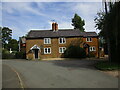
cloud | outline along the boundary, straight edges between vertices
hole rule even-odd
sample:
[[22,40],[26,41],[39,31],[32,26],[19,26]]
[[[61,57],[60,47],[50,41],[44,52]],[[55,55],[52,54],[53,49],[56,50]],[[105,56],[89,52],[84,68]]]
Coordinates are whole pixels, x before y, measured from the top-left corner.
[[0,1],[0,28],[2,25],[2,3]]
[[[2,0],[2,2],[102,2],[102,0]],[[107,1],[111,1],[110,0],[107,0]],[[112,1],[113,1],[115,0],[111,0]]]
[[[21,2],[19,3],[6,3],[4,4],[3,2],[3,11],[6,11],[7,13],[12,14],[16,13],[16,11],[21,15],[25,15],[25,13],[29,12],[29,13],[42,16],[44,16],[46,15],[41,12],[36,8],[34,10],[34,7],[32,7],[30,2],[24,3],[25,2]],[[39,8],[40,10],[40,5]]]
[[73,18],[74,14],[74,13],[78,13],[86,22],[86,23],[85,27],[86,31],[95,31],[94,24],[94,15],[96,15],[97,11],[100,7],[99,3],[83,3],[67,2],[65,3],[61,2],[57,2],[51,3],[53,2],[48,3],[40,2],[20,2],[18,3],[14,2],[9,2],[5,3],[4,1],[3,6],[3,26],[7,26],[13,29],[13,37],[17,39],[18,39],[18,37],[26,34],[29,30],[33,29],[37,29],[41,30],[48,29],[48,30],[52,28],[51,25],[52,24],[51,20],[55,20],[58,24],[60,29],[73,29],[73,27],[71,24],[71,18]]
[[85,30],[88,31],[96,31],[95,27],[94,29],[95,23],[94,22],[94,18],[99,10],[101,9],[102,5],[100,2],[96,2],[90,3],[92,2],[88,2],[86,3],[77,3],[73,9],[74,12],[78,13],[78,16],[79,14],[82,18],[83,19],[85,20]]
[[78,3],[73,7],[73,11],[77,12],[84,17],[88,18],[86,17],[90,18],[88,17],[91,16],[95,15],[96,12],[99,11],[102,6],[102,4],[97,2],[96,4],[96,2],[90,3],[92,2],[89,2],[85,3]]
[[62,29],[73,29],[74,28],[71,24],[70,22],[63,22],[59,23],[59,28]]
[[21,32],[21,28],[15,26],[11,26],[9,27],[12,31],[12,38],[14,38],[19,39],[15,37],[18,37],[19,35],[19,37],[24,35],[25,34],[22,30]]

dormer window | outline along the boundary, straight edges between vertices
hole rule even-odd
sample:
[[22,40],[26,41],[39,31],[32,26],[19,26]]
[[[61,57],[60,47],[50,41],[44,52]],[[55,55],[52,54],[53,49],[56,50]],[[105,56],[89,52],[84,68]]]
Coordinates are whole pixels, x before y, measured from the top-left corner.
[[44,38],[44,44],[51,44],[51,38]]
[[89,37],[87,38],[86,39],[87,42],[92,42],[92,38]]
[[65,44],[66,43],[66,39],[64,38],[59,38],[59,44]]

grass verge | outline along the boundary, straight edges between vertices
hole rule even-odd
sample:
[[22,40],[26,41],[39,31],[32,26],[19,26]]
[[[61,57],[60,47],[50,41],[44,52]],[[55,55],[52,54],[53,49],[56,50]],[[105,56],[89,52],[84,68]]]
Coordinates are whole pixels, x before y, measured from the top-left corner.
[[106,61],[101,61],[97,63],[96,62],[95,66],[97,69],[107,71],[116,70],[120,70],[120,64]]

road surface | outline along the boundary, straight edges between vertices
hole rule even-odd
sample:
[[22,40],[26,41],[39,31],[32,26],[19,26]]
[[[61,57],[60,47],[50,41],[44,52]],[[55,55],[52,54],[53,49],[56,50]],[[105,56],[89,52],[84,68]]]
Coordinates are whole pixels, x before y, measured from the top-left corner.
[[[118,78],[114,77],[111,76],[97,70],[93,67],[91,66],[95,63],[92,61],[85,60],[77,61],[79,60],[71,61],[36,61],[18,60],[3,60],[3,70],[5,70],[5,65],[7,65],[12,68],[19,74],[22,84],[23,87],[26,88],[118,88]],[[12,78],[13,77],[9,75],[9,73],[6,73],[7,76],[8,74],[10,78]],[[13,83],[15,82],[10,82]],[[5,85],[4,86],[5,88]]]

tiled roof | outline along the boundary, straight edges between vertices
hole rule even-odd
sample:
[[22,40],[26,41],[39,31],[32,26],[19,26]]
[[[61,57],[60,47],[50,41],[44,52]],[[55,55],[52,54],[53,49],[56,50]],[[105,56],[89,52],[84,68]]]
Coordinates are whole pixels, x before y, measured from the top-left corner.
[[27,38],[40,38],[51,37],[49,38],[56,37],[84,37],[88,36],[93,37],[98,35],[94,32],[80,32],[80,30],[76,29],[61,29],[57,31],[56,32],[52,30],[32,30],[28,33]]

